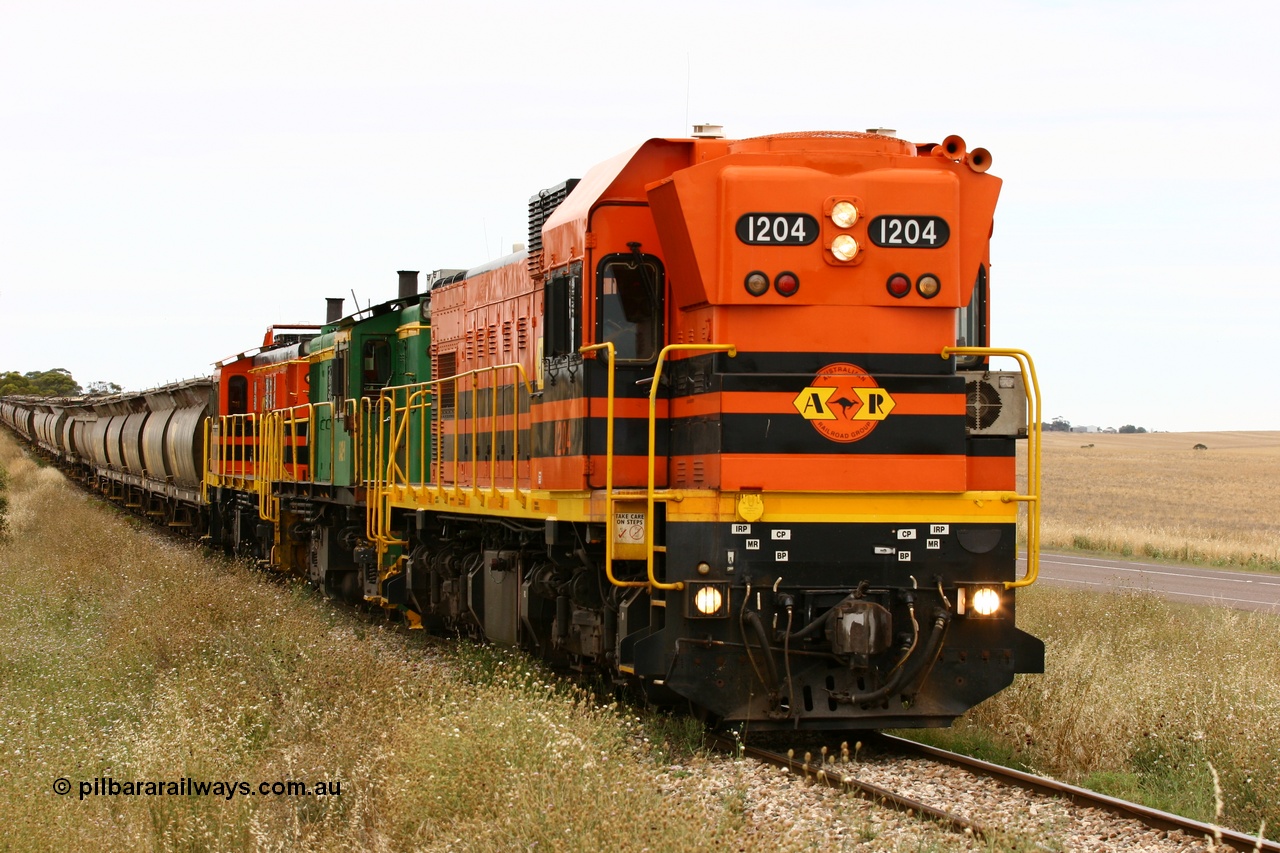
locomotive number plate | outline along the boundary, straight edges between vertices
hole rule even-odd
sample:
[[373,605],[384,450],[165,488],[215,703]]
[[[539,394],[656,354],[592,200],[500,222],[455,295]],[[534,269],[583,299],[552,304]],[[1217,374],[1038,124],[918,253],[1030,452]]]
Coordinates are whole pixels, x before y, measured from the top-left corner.
[[737,236],[742,242],[752,245],[809,245],[819,237],[819,225],[817,219],[809,214],[799,213],[746,213],[737,220],[735,231]]
[[881,247],[908,248],[938,248],[946,244],[949,238],[949,226],[943,218],[931,216],[878,216],[869,223],[868,235],[872,243]]

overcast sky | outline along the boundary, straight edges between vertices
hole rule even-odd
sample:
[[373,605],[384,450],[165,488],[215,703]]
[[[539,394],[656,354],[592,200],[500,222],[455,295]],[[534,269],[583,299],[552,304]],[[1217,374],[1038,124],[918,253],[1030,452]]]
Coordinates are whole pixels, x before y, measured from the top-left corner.
[[1036,359],[1049,419],[1165,430],[1280,429],[1278,242],[1280,231],[1280,7],[1260,2],[784,2],[504,3],[370,2],[0,0],[0,370],[69,369],[82,384],[101,379],[137,389],[210,372],[210,362],[256,345],[270,322],[321,322],[327,295],[379,302],[395,295],[397,269],[464,268],[504,254],[525,238],[527,197],[649,137],[687,136],[691,122],[721,123],[731,138],[798,130],[892,127],[912,141],[936,141],[953,132],[993,152],[993,172],[1004,179],[993,244],[993,343],[1028,349]]

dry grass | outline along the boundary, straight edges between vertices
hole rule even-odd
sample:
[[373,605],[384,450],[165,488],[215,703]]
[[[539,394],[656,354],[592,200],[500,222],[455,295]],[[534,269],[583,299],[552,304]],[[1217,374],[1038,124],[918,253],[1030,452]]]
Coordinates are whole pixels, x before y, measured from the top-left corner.
[[[459,652],[329,606],[301,585],[282,584],[237,566],[206,558],[71,490],[54,470],[37,467],[0,431],[0,469],[8,469],[11,539],[0,551],[0,791],[3,849],[216,850],[721,850],[813,850],[830,828],[797,835],[794,827],[748,809],[747,778],[712,796],[671,786],[673,769],[649,743],[655,727],[546,676],[518,653],[463,645]],[[99,777],[123,781],[340,782],[341,796],[78,796],[79,783]],[[846,825],[866,825],[869,804],[849,800]],[[72,781],[70,794],[55,795],[52,784],[61,777]]]
[[[1280,441],[1280,432],[1228,432],[1113,435],[1045,433],[1042,538],[1044,548],[1103,551],[1122,555],[1187,561],[1216,565],[1280,570]],[[1198,443],[1208,446],[1207,450],[1192,449]]]

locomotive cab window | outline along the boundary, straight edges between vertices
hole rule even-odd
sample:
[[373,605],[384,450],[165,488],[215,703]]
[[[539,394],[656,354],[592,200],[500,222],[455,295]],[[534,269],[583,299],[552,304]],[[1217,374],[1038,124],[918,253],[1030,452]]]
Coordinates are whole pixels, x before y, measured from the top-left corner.
[[613,342],[618,360],[644,362],[655,359],[660,344],[662,315],[663,271],[659,260],[651,255],[615,254],[603,259],[598,270],[597,323],[597,339],[601,342]]
[[362,382],[365,396],[376,395],[390,380],[392,369],[391,348],[387,340],[376,338],[365,341],[362,347]]
[[228,381],[228,391],[227,414],[231,415],[244,414],[248,411],[248,385],[246,377],[240,376],[232,376]]
[[544,357],[553,358],[576,353],[582,342],[578,319],[578,306],[580,302],[581,262],[575,262],[567,267],[553,271],[546,281],[544,296]]

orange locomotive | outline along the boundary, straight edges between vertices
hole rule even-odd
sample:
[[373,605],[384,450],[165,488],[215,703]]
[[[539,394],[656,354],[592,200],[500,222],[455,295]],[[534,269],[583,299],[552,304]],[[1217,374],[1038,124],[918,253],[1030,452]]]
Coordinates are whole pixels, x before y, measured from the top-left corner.
[[[344,554],[317,533],[289,551],[310,551],[314,579],[359,566],[365,598],[408,611],[413,619],[533,648],[553,660],[638,686],[654,701],[690,706],[705,717],[769,727],[874,727],[942,725],[1010,683],[1015,673],[1043,671],[1043,645],[1014,624],[1015,588],[1033,582],[1037,565],[1039,412],[1026,353],[988,349],[989,241],[1000,180],[987,173],[990,156],[955,137],[919,146],[882,133],[817,132],[733,139],[654,139],[530,200],[530,249],[474,270],[438,275],[422,304],[423,329],[429,316],[431,377],[387,389],[349,424],[370,444],[364,491],[371,548]],[[1028,503],[1028,571],[1015,574],[1018,510]],[[1016,489],[1016,441],[1030,434],[1028,489]],[[322,508],[286,499],[279,530],[293,517],[323,518]],[[987,362],[997,354],[1017,357],[1021,371],[994,372]]]
[[[641,689],[653,702],[689,707],[704,717],[770,728],[940,726],[1043,663],[1043,644],[1014,625],[1015,590],[1034,581],[1038,565],[1040,413],[1030,358],[988,346],[989,242],[1000,181],[987,173],[991,157],[956,137],[917,146],[882,133],[807,133],[733,141],[715,137],[651,140],[530,200],[530,249],[471,270],[438,270],[420,295],[415,272],[402,272],[398,298],[344,317],[334,299],[325,326],[272,327],[260,348],[220,362],[217,377],[100,400],[0,400],[0,419],[124,503],[172,525],[207,532],[209,541],[308,577],[331,592],[403,612],[410,622],[522,645],[560,664]],[[1026,502],[1028,570],[1016,575],[1018,516]],[[1026,492],[1017,490],[1016,444],[1028,439]],[[1017,372],[992,372],[990,358],[1016,357]]]

